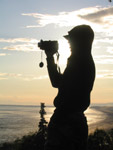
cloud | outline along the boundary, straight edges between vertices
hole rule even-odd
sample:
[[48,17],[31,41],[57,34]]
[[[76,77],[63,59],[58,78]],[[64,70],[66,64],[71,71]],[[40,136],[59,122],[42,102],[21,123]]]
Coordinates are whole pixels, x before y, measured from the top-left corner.
[[22,42],[26,43],[30,42],[31,43],[36,43],[38,41],[36,39],[24,38],[14,38],[10,39],[12,38],[8,39],[0,38],[0,42],[4,43],[2,42],[9,43],[18,43],[16,42],[24,43]]
[[22,74],[10,73],[0,73],[0,78],[3,79],[9,79],[7,78],[11,77],[15,78],[22,77]]
[[7,80],[6,73],[0,73],[0,80]]
[[71,12],[62,12],[58,13],[58,15],[45,14],[35,13],[26,13],[28,14],[23,13],[22,15],[24,16],[28,16],[36,18],[37,19],[36,23],[37,21],[38,25],[30,25],[26,26],[26,28],[41,27],[43,27],[49,24],[53,24],[57,25],[61,27],[64,27],[76,25],[81,23],[83,19],[81,19],[78,15],[79,11],[73,11]]
[[24,80],[25,81],[29,81],[38,80],[47,79],[48,77],[48,75],[35,76],[31,74],[26,74],[28,75],[17,73],[0,73],[0,80],[6,80],[7,78],[7,80],[11,78],[16,79]]
[[7,78],[0,77],[0,80],[7,80]]
[[22,78],[21,79],[25,81],[30,81],[39,80],[48,79],[48,75],[35,76],[33,75],[24,75],[20,77]]
[[111,47],[108,46],[107,48],[107,52],[111,54],[113,54],[113,46]]
[[9,55],[11,54],[1,53],[0,52],[0,56],[4,56]]
[[[0,73],[0,80],[9,80],[13,78],[14,79],[18,80],[29,81],[29,82],[32,81],[39,80],[48,79],[48,75],[44,75],[36,76],[31,74],[27,74],[13,73]],[[113,79],[113,70],[97,70],[96,77],[96,78],[107,79]]]
[[113,79],[113,70],[98,70],[97,73],[96,77],[98,78],[105,79]]
[[[108,7],[104,7],[96,6],[94,7],[92,7],[84,8],[70,12],[60,12],[56,15],[47,14],[33,13],[25,13],[21,14],[24,16],[28,16],[36,18],[37,25],[30,25],[26,26],[26,28],[43,27],[49,24],[54,24],[59,26],[62,27],[74,26],[80,24],[89,24],[95,27],[94,25],[96,25],[102,28],[102,24],[104,28],[108,28],[110,25],[112,28],[113,12],[113,6]],[[97,26],[96,29],[97,30],[98,30]]]
[[84,14],[78,16],[81,17],[83,19],[87,20],[91,22],[93,22],[97,24],[97,23],[105,25],[105,24],[112,25],[113,13],[113,6],[111,7],[103,7],[105,8],[101,7],[97,7],[97,8],[94,12],[87,14],[84,15]]
[[[10,39],[12,38],[8,39],[0,38],[0,42],[3,43],[7,44],[8,43],[10,43],[10,45],[8,44],[8,46],[1,47],[1,49],[5,50],[16,51],[25,51],[23,52],[37,51],[37,46],[38,40],[37,39],[27,38],[14,38]],[[5,57],[5,52],[4,55]]]
[[37,45],[31,44],[28,43],[28,44],[12,45],[8,46],[1,48],[5,50],[18,51],[22,51],[26,52],[37,51]]
[[113,55],[97,55],[99,56],[94,56],[95,63],[100,64],[113,64]]
[[48,75],[41,75],[43,76],[35,77],[34,76],[34,80],[36,79],[40,80],[49,78],[48,77]]
[[[54,15],[50,14],[32,13],[22,13],[23,16],[27,16],[36,18],[37,25],[27,25],[26,28],[32,28],[43,27],[49,24],[54,24],[58,26],[63,27],[75,26],[79,24],[88,24],[92,26],[93,29],[94,27],[95,32],[99,32],[99,35],[96,34],[96,40],[94,41],[98,41],[103,38],[104,40],[99,43],[98,45],[102,43],[105,47],[105,40],[108,47],[108,45],[111,41],[111,47],[113,43],[111,39],[113,39],[113,30],[112,19],[113,21],[113,6],[106,7],[102,7],[97,6],[93,7],[83,8],[81,9],[69,12],[59,12],[58,14]],[[17,51],[31,52],[29,51],[37,51],[37,46],[38,40],[30,38],[13,38],[8,39],[0,38],[0,42],[5,43],[7,43],[8,44],[0,49],[6,50]],[[112,53],[113,51],[110,49],[106,51],[109,53]],[[102,35],[102,37],[101,38],[100,31]],[[107,35],[107,32],[109,32],[109,35]],[[103,37],[107,37],[106,39]],[[107,39],[108,37],[108,41]],[[9,44],[10,42],[10,46]]]

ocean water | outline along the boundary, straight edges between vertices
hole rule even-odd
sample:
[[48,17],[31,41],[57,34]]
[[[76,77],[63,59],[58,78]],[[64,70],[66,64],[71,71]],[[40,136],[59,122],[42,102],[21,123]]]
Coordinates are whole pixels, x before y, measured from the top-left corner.
[[[24,106],[6,105],[0,105],[0,143],[9,142],[28,134],[33,133],[37,131],[38,131],[38,124],[40,120],[40,113],[39,115],[40,106]],[[106,117],[105,114],[99,111],[97,111],[91,108],[89,108],[85,113],[86,117],[87,115],[88,124],[89,126],[103,120]],[[54,107],[50,106],[46,107],[45,108],[47,114],[45,116],[46,121],[50,121],[49,120],[54,110]],[[103,116],[104,114],[104,118]]]

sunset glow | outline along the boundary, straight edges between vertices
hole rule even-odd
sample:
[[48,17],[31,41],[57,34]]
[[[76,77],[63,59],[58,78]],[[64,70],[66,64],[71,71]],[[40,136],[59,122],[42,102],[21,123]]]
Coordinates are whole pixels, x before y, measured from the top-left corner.
[[[70,50],[68,42],[63,36],[67,34],[74,26],[82,24],[87,24],[91,26],[95,33],[95,37],[92,48],[92,54],[95,62],[96,68],[96,79],[94,87],[91,95],[92,103],[102,103],[113,102],[113,93],[112,95],[113,87],[113,4],[105,0],[100,1],[94,0],[96,1],[86,0],[76,1],[70,0],[64,1],[56,0],[58,1],[47,0],[49,1],[40,0],[42,1],[36,0],[18,0],[20,1],[14,0],[6,0],[0,2],[0,6],[1,14],[0,12],[1,22],[0,27],[1,31],[0,38],[0,104],[38,104],[42,101],[48,104],[52,104],[53,100],[57,93],[57,89],[53,88],[49,80],[46,64],[46,57],[43,52],[43,60],[41,60],[41,52],[37,45],[37,44],[41,39],[46,40],[57,40],[59,44],[59,52],[60,56],[59,61],[59,65],[63,73],[67,63],[67,59],[70,55]],[[40,61],[44,62],[44,68],[39,68]]]

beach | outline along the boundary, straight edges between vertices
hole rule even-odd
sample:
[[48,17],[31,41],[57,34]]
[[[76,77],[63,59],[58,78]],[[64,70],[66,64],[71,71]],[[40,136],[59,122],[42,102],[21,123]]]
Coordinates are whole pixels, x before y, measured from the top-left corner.
[[[16,140],[17,138],[21,138],[22,136],[37,132],[38,130],[38,125],[40,120],[40,116],[39,112],[40,110],[40,106],[24,106],[6,105],[0,105],[0,143],[8,142]],[[113,106],[91,106],[85,113],[85,114],[87,118],[89,129],[89,134],[93,132],[97,129],[103,129],[107,130],[113,128]],[[46,108],[45,106],[46,113],[45,118],[48,123],[49,121],[49,120],[55,108],[52,106],[47,106]]]
[[108,130],[113,128],[113,106],[92,106],[91,109],[96,110],[98,112],[102,113],[102,116],[101,114],[102,119],[99,121],[92,124],[89,124],[89,133],[95,132],[94,131],[95,129],[99,129]]

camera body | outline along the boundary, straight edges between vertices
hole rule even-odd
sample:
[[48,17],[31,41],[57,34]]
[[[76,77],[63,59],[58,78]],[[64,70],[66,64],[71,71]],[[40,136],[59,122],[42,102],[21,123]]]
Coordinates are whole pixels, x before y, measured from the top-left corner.
[[42,50],[49,51],[53,51],[51,52],[56,53],[58,50],[58,41],[45,41],[42,40],[38,43],[38,47]]

